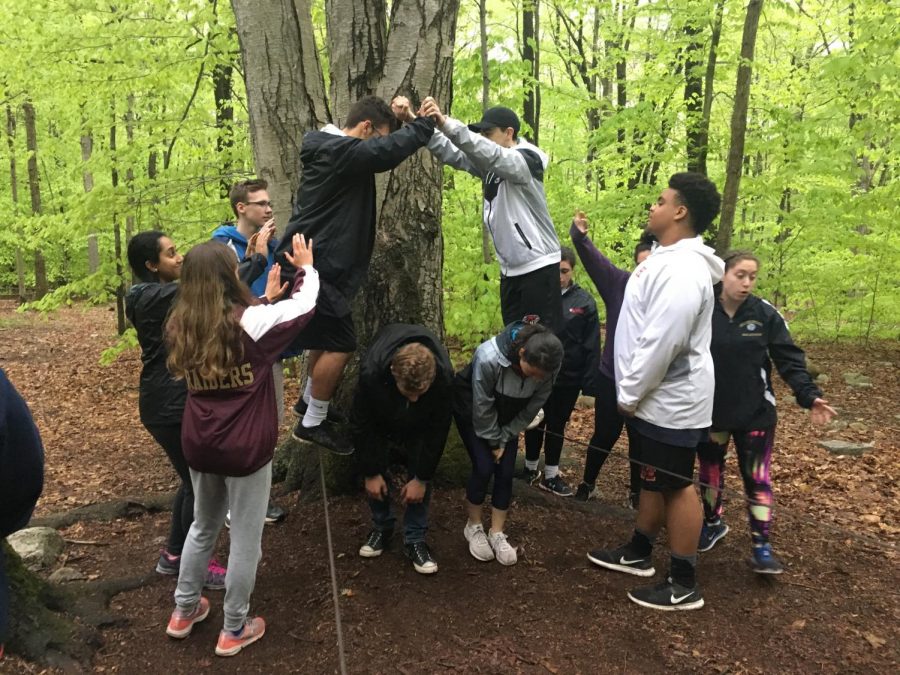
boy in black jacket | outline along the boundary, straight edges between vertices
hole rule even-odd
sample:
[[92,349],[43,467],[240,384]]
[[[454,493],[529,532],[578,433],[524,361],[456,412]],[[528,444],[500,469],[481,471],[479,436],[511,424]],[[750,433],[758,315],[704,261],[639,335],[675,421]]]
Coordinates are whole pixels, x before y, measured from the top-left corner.
[[276,255],[288,277],[294,272],[283,256],[294,234],[300,233],[314,242],[321,287],[314,317],[292,346],[296,350],[309,350],[309,375],[305,390],[294,409],[302,418],[295,427],[294,438],[320,444],[339,454],[351,454],[354,448],[337,433],[331,423],[339,420],[335,414],[328,416],[328,407],[346,364],[357,345],[350,303],[364,281],[373,250],[376,220],[376,197],[375,174],[391,170],[428,143],[434,131],[434,122],[428,117],[418,117],[397,131],[397,118],[386,102],[370,95],[358,101],[350,110],[342,129],[330,124],[304,135],[301,153],[303,172],[292,215]]
[[436,573],[438,568],[425,541],[432,479],[446,443],[451,417],[450,385],[454,374],[447,351],[434,334],[422,326],[393,323],[381,329],[375,337],[360,365],[359,383],[354,397],[350,418],[353,439],[363,474],[374,526],[359,552],[362,557],[377,557],[382,553],[393,532],[396,519],[391,510],[389,468],[393,459],[406,466],[409,479],[399,493],[406,506],[404,521],[405,554],[412,560],[416,571],[425,574]]

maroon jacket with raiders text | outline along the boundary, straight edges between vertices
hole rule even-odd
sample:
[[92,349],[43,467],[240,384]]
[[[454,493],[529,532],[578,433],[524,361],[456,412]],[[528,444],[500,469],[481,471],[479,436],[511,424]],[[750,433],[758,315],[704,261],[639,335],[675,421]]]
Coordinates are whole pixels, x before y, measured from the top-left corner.
[[214,380],[202,379],[196,371],[189,371],[185,377],[188,393],[182,424],[182,446],[188,465],[196,471],[229,476],[245,476],[253,473],[271,461],[277,441],[278,429],[276,401],[272,367],[282,353],[312,317],[319,289],[318,273],[310,266],[305,266],[295,277],[291,297],[273,305],[261,304],[245,308],[236,306],[234,311],[242,329],[243,357],[226,375]]

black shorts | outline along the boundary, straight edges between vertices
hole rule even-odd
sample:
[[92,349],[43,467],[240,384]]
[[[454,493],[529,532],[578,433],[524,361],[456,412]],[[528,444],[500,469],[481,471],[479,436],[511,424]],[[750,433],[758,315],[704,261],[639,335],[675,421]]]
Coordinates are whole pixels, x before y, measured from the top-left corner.
[[693,484],[694,467],[697,449],[693,447],[686,447],[671,445],[650,438],[633,429],[634,440],[639,446],[641,466],[641,488],[650,491],[660,492],[677,491]]
[[527,315],[538,315],[540,322],[549,327],[555,332],[562,327],[562,303],[559,274],[559,263],[554,263],[520,276],[503,276],[500,281],[501,309],[504,325],[521,320]]
[[341,317],[335,317],[321,312],[317,310],[313,317],[293,342],[291,346],[292,351],[311,350],[321,350],[330,352],[351,353],[357,350],[357,341],[352,314],[347,314]]

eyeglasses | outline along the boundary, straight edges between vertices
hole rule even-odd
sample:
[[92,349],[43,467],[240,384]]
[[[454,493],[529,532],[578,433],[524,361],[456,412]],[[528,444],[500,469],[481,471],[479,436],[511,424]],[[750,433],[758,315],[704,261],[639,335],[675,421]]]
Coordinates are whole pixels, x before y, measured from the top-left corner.
[[262,200],[264,201],[249,201],[244,204],[253,205],[257,205],[266,208],[270,207],[274,208],[274,203],[270,201]]

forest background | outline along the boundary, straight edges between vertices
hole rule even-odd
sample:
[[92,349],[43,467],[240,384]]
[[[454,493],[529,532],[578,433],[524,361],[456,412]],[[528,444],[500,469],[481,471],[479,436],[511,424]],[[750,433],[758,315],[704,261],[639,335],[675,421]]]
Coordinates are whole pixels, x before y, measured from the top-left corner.
[[[707,172],[725,195],[724,214],[709,240],[720,248],[752,248],[763,261],[758,293],[786,311],[795,333],[824,339],[897,339],[900,329],[900,239],[895,222],[898,200],[897,159],[892,147],[898,135],[900,64],[897,42],[900,9],[884,0],[610,0],[605,2],[468,0],[446,3],[446,12],[456,12],[451,101],[440,101],[455,118],[474,122],[485,105],[506,105],[522,113],[527,135],[552,157],[545,184],[550,210],[563,244],[576,207],[590,215],[593,241],[619,265],[627,267],[648,206],[671,173],[689,168]],[[131,280],[123,254],[129,237],[140,230],[161,229],[185,251],[232,215],[225,194],[230,183],[255,174],[246,79],[234,13],[255,3],[209,0],[146,0],[115,5],[94,0],[1,1],[5,20],[0,32],[0,115],[0,206],[7,215],[0,231],[0,292],[20,295],[26,307],[46,310],[81,299],[102,304],[121,297]],[[445,170],[442,205],[444,326],[448,335],[470,348],[500,326],[498,270],[481,228],[480,185],[471,176]],[[329,82],[328,15],[336,1],[288,4],[309,15],[326,88]],[[334,99],[324,115],[338,122],[346,112]],[[749,27],[755,32],[755,56],[745,59]],[[290,207],[281,198],[276,210],[282,230]],[[385,32],[392,4],[382,2]],[[590,281],[576,269],[576,279],[593,291]],[[136,344],[127,331],[120,347]]]

